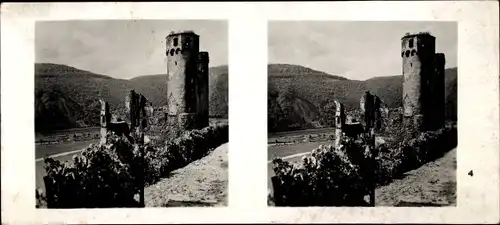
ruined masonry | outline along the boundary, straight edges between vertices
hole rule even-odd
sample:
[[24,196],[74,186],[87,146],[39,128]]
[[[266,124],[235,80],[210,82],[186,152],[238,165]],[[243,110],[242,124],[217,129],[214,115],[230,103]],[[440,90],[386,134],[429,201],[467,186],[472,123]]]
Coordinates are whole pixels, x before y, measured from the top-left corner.
[[166,37],[167,75],[168,114],[167,119],[169,124],[176,124],[181,128],[185,130],[202,128],[208,126],[209,122],[208,99],[208,74],[209,56],[207,52],[199,52],[199,36],[191,31],[184,31],[186,32],[172,33]]
[[335,101],[336,108],[335,121],[336,128],[335,131],[335,146],[337,146],[338,147],[342,138],[346,123],[346,119],[345,110],[343,104],[336,100]]
[[403,122],[408,131],[409,126],[415,127],[417,131],[435,130],[444,126],[444,85],[445,79],[444,74],[445,58],[443,53],[435,53],[435,37],[427,33],[420,33],[416,34],[406,34],[402,39],[402,50],[401,54],[402,60],[402,69],[404,79],[403,86]]

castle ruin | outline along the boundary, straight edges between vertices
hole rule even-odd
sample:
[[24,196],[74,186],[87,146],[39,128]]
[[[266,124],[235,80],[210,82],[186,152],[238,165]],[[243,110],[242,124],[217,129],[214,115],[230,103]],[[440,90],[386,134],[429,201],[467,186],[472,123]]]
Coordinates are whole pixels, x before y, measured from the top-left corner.
[[417,34],[406,34],[402,39],[402,49],[401,53],[402,61],[402,70],[404,79],[403,86],[403,120],[405,127],[412,127],[419,131],[435,130],[444,126],[444,67],[445,61],[443,53],[435,53],[435,37],[427,33],[419,33]]
[[183,31],[169,34],[166,39],[167,72],[168,118],[169,124],[177,124],[180,128],[185,130],[202,128],[208,126],[209,122],[208,107],[208,71],[209,57],[208,52],[199,52],[199,36],[191,31]]

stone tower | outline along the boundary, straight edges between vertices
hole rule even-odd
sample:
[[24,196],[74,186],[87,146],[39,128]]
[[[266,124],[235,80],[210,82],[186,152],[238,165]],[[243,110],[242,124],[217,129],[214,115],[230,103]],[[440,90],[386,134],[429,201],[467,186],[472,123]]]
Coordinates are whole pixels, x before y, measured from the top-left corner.
[[433,114],[435,103],[432,98],[436,97],[433,88],[435,80],[435,37],[427,33],[420,33],[416,34],[407,34],[402,39],[402,52],[401,50],[403,77],[404,77],[403,88],[403,119],[405,126],[413,126],[416,130],[421,131],[432,129],[432,124],[435,117]]
[[[184,130],[195,129],[208,126],[208,53],[199,53],[199,36],[190,30],[184,32],[172,33],[166,37],[167,73],[168,117],[169,123],[174,123]],[[200,67],[200,55],[203,55],[206,59],[201,64],[206,63],[202,74],[199,69]]]
[[209,56],[208,52],[200,52],[198,55],[198,65],[197,63],[199,82],[197,91],[198,113],[198,127],[203,127],[208,126],[209,122],[209,90],[208,86],[209,80]]
[[431,127],[433,129],[438,129],[444,127],[445,123],[445,64],[445,54],[441,53],[435,53],[435,67],[434,80],[433,84],[432,91],[435,97],[432,98],[434,105],[433,104],[434,114],[434,120]]

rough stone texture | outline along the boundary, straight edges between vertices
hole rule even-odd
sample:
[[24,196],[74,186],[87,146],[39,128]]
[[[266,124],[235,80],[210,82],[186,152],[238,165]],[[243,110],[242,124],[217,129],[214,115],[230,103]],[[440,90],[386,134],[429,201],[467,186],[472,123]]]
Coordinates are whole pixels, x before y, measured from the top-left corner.
[[374,127],[375,121],[374,110],[375,112],[375,96],[370,93],[371,92],[365,92],[365,93],[360,100],[360,102],[361,110],[364,115],[364,119],[365,131],[367,131]]
[[186,130],[193,129],[197,129],[208,126],[208,53],[204,52],[199,53],[199,36],[192,32],[183,32],[179,33],[172,33],[166,37],[167,74],[167,78],[168,111],[169,117],[179,117],[176,119],[170,118],[171,122],[177,120],[182,128]]
[[198,122],[197,127],[205,127],[209,125],[209,109],[208,105],[209,99],[209,91],[208,87],[209,79],[209,56],[208,52],[200,52],[198,55],[198,73],[197,96]]
[[109,105],[109,103],[103,100],[100,100],[101,104],[100,121],[101,128],[100,129],[101,136],[100,143],[101,145],[105,145],[107,141],[108,126],[111,120],[111,115]]
[[381,101],[379,97],[378,96],[374,96],[374,107],[373,111],[374,121],[374,127],[375,131],[380,131],[382,128],[382,124],[381,107]]
[[[402,50],[401,54],[404,80],[403,85],[403,102],[405,126],[413,126],[417,131],[433,130],[436,122],[436,113],[441,110],[436,110],[437,105],[436,100],[433,100],[440,91],[435,92],[437,79],[435,61],[435,37],[427,33],[421,33],[423,34],[407,35],[402,38]],[[444,90],[444,81],[443,88]]]
[[335,134],[335,146],[339,146],[340,141],[342,137],[343,131],[343,129],[345,125],[346,116],[344,111],[344,107],[343,104],[336,100],[335,101],[336,108],[335,117],[335,123],[336,127]]
[[129,116],[130,124],[130,129],[132,132],[134,137],[139,143],[143,143],[144,137],[144,130],[148,125],[148,115],[150,115],[151,108],[148,105],[148,100],[141,94],[137,93],[132,89],[126,99],[126,108],[128,112]]
[[434,116],[433,126],[432,129],[438,129],[444,126],[445,118],[445,55],[442,53],[436,53],[435,56],[435,67],[436,65],[433,86],[432,90],[434,94],[434,98],[430,98],[435,101],[433,107],[435,113]]

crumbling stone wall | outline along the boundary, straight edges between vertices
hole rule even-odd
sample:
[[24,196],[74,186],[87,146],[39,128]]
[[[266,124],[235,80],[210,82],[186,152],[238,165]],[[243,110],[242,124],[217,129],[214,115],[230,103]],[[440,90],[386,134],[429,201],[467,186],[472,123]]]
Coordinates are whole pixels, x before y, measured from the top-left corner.
[[433,112],[434,112],[433,116],[432,129],[435,130],[444,127],[445,119],[445,55],[442,53],[435,53],[435,69],[433,85],[432,90],[434,98],[430,98],[435,101],[433,101]]
[[209,125],[209,90],[208,86],[209,80],[209,56],[208,52],[200,52],[198,55],[198,76],[197,95],[198,123],[198,127],[205,127]]
[[[403,86],[403,111],[404,117],[403,122],[405,127],[411,127],[418,131],[433,130],[436,126],[436,115],[440,109],[435,109],[440,105],[445,103],[435,98],[441,99],[441,85],[436,73],[435,37],[427,33],[420,33],[418,34],[407,34],[402,39],[402,53],[401,51],[403,74],[404,79]],[[444,82],[443,84],[443,95],[444,97]]]
[[345,127],[346,118],[344,106],[343,104],[336,100],[335,101],[335,126],[335,138],[336,136],[335,142],[335,146],[339,146],[340,141],[342,138],[342,137]]
[[176,125],[185,130],[193,129],[197,129],[208,126],[208,53],[205,52],[199,53],[199,36],[190,30],[185,32],[172,33],[166,37],[167,74],[168,116],[168,124]]

